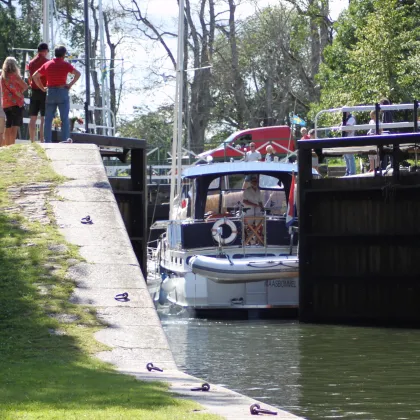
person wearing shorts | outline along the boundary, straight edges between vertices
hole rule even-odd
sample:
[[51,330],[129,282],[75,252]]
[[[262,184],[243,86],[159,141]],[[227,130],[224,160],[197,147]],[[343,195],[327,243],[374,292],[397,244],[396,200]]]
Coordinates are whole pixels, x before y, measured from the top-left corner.
[[[40,122],[39,138],[40,142],[44,142],[44,120],[45,114],[46,92],[42,91],[32,78],[33,75],[41,66],[49,61],[47,57],[49,50],[47,43],[40,43],[38,46],[38,53],[30,62],[28,66],[29,74],[29,82],[32,90],[32,94],[30,99],[29,116],[30,114],[29,131],[30,139],[32,143],[35,142],[36,134],[36,122],[39,114],[41,115]],[[45,76],[42,81],[45,87],[46,81]]]
[[4,145],[10,145],[14,144],[17,136],[18,128],[23,125],[24,93],[28,88],[28,86],[21,77],[18,65],[14,57],[7,57],[3,64],[1,81],[2,97],[2,104],[6,117],[6,127],[5,132]]
[[[69,63],[65,61],[66,49],[63,45],[55,48],[55,58],[49,61],[40,67],[38,71],[34,73],[33,78],[35,83],[39,86],[42,91],[47,91],[45,123],[45,142],[51,142],[52,138],[52,123],[57,107],[59,108],[60,116],[62,123],[61,134],[62,132],[62,140],[67,141],[70,135],[69,112],[70,108],[69,91],[80,77],[81,73]],[[67,84],[67,77],[69,74],[73,75],[72,80]],[[42,76],[46,77],[46,87],[42,81]]]
[[5,124],[6,116],[3,109],[2,104],[1,97],[2,99],[1,84],[0,82],[0,147],[3,146],[4,138]]

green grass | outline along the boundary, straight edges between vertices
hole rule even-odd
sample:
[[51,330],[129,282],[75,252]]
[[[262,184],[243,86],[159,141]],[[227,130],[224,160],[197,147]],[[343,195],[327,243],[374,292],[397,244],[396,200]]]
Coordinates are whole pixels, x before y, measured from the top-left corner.
[[[77,248],[65,242],[53,224],[46,226],[37,222],[31,223],[14,210],[6,188],[37,182],[49,181],[56,184],[64,180],[53,172],[42,149],[37,146],[14,146],[0,149],[0,256],[0,419],[188,419],[194,417],[201,419],[217,419],[217,416],[197,413],[200,408],[196,403],[176,398],[168,391],[165,383],[136,381],[132,376],[118,374],[111,366],[93,357],[93,353],[107,348],[93,339],[93,333],[101,327],[93,309],[69,303],[69,297],[75,285],[65,277],[65,272],[74,259],[79,259]],[[59,252],[51,246],[60,244],[67,245]],[[67,322],[61,322],[60,314],[67,314]]]
[[327,163],[329,167],[341,166],[345,166],[345,162],[344,158],[334,157],[329,157],[325,159],[325,163]]

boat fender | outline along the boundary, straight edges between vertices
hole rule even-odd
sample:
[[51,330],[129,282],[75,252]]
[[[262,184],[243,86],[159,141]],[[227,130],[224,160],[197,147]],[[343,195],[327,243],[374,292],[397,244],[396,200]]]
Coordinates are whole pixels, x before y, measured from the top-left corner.
[[158,303],[163,306],[166,302],[167,304],[167,292],[161,287],[159,290]]
[[166,280],[168,276],[167,275],[166,273],[162,273],[161,275],[162,281],[159,289],[159,293],[158,300],[159,304],[163,306],[167,301],[167,293],[163,286],[164,281]]
[[[226,245],[231,243],[236,239],[237,235],[237,228],[233,221],[230,220],[226,218],[222,218],[215,222],[211,230],[212,234],[213,237],[216,242],[221,243],[222,241],[222,245]],[[223,238],[219,233],[219,228],[222,228],[223,225],[227,225],[231,230],[231,234],[227,238]]]

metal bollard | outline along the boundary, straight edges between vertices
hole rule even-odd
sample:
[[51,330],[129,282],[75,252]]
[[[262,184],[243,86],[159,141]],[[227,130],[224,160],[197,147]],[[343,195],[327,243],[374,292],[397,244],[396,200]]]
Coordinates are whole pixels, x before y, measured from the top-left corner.
[[161,372],[163,372],[163,370],[161,368],[157,367],[154,366],[153,363],[148,363],[146,366],[147,369],[150,373],[153,370]]
[[125,301],[128,300],[128,293],[126,292],[123,293],[115,295],[115,300],[121,301]]
[[250,406],[250,411],[252,415],[266,414],[273,415],[277,415],[277,412],[272,411],[265,409],[261,409],[259,404],[254,404]]
[[201,387],[193,388],[191,388],[191,391],[209,391],[210,389],[210,385],[207,383],[203,383]]

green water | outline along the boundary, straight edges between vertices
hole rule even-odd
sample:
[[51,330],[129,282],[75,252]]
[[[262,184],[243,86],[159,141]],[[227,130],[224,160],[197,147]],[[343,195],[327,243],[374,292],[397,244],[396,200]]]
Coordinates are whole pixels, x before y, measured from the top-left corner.
[[220,384],[266,403],[274,405],[310,420],[327,419],[420,419],[420,330],[414,330],[308,325],[291,322],[267,321],[229,321],[225,322],[178,318],[163,316],[162,322],[179,368],[212,383]]

